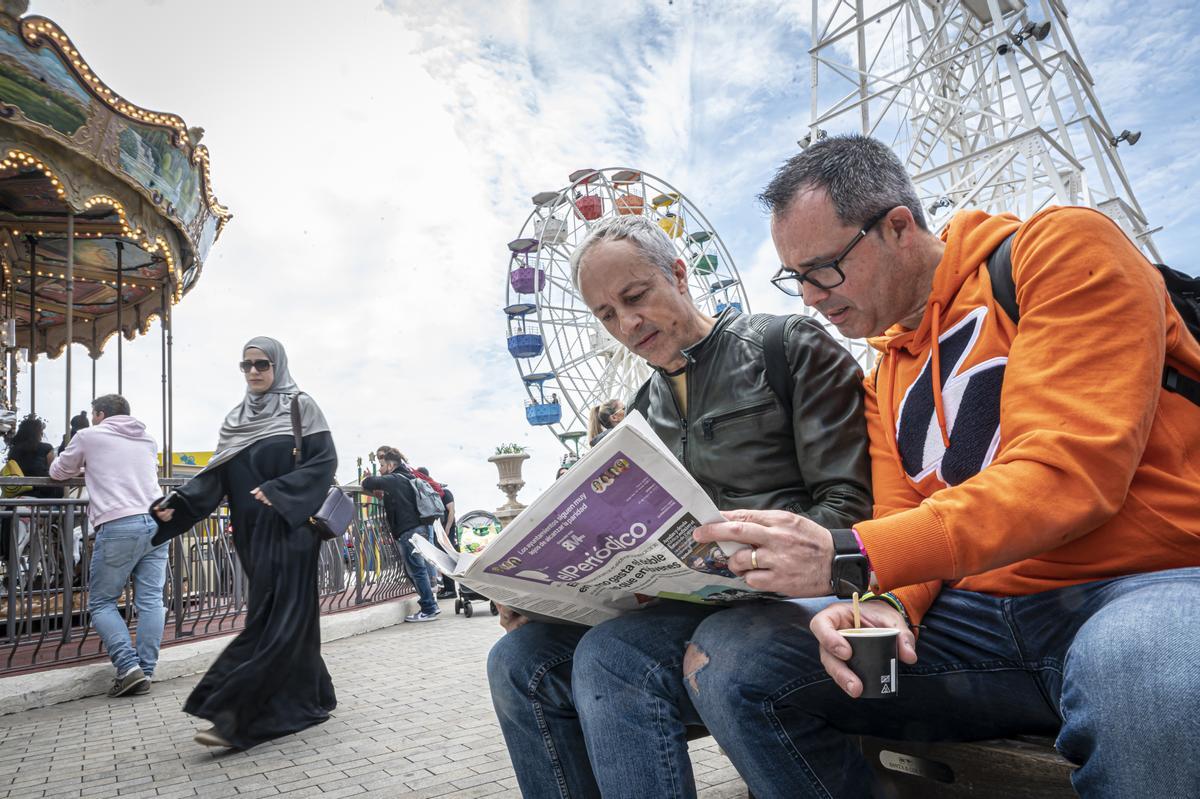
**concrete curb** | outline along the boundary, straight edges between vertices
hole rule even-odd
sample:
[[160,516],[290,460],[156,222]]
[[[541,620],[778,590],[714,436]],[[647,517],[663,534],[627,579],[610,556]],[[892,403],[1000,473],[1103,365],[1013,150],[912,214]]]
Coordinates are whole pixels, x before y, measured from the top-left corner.
[[[113,677],[113,666],[106,660],[75,666],[0,678],[0,716],[106,693]],[[327,642],[360,634],[401,623],[406,615],[417,611],[416,597],[406,597],[353,611],[341,612],[320,617],[322,641]],[[156,682],[204,672],[236,633],[168,647],[162,649],[154,678]]]

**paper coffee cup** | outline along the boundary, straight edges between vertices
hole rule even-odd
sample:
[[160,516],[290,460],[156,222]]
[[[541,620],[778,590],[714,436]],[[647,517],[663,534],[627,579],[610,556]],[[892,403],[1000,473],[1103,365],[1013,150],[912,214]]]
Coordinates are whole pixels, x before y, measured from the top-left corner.
[[838,630],[849,642],[853,653],[848,662],[850,668],[863,684],[862,698],[887,698],[895,696],[898,691],[898,644],[899,630],[895,628],[860,628]]

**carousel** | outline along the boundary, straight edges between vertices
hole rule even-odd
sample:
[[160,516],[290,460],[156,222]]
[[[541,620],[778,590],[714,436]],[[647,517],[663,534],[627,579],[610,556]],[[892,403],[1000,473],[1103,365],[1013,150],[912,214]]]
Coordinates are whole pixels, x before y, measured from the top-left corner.
[[200,142],[204,130],[188,126],[178,115],[138,107],[112,89],[92,69],[66,33],[49,18],[23,15],[29,4],[23,0],[0,0],[0,307],[0,339],[5,351],[0,367],[1,428],[18,414],[57,411],[37,407],[37,365],[40,358],[66,358],[64,429],[68,429],[74,401],[71,362],[79,344],[93,361],[91,392],[95,395],[95,362],[115,340],[118,393],[123,387],[123,343],[149,333],[154,319],[160,320],[165,469],[171,462],[172,347],[171,309],[195,286],[207,254],[232,215],[214,196],[209,177],[209,152]]

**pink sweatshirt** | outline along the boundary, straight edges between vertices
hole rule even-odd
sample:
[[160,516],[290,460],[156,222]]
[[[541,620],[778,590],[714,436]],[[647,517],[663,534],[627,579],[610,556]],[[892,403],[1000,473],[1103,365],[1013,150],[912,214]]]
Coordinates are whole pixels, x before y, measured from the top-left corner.
[[64,480],[83,473],[89,496],[88,516],[93,528],[108,522],[130,516],[148,513],[150,505],[162,495],[157,476],[157,443],[148,433],[143,423],[129,415],[118,415],[106,418],[98,425],[79,431],[49,468],[50,478]]

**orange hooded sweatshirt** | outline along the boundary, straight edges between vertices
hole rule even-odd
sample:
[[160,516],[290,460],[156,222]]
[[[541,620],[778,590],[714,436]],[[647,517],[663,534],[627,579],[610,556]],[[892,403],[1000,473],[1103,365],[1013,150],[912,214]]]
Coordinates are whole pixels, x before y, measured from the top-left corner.
[[[946,246],[923,317],[915,331],[894,327],[870,343],[883,354],[865,386],[875,498],[874,519],[856,525],[882,590],[894,590],[917,624],[944,585],[995,595],[1021,595],[1131,574],[1200,564],[1200,407],[1160,387],[1164,360],[1192,378],[1200,378],[1200,349],[1171,304],[1160,276],[1118,227],[1104,215],[1085,208],[1049,208],[1023,223],[1010,215],[992,216],[976,211],[957,214],[944,235]],[[1014,230],[1012,261],[1020,318],[1015,326],[994,299],[986,266],[987,256]]]

